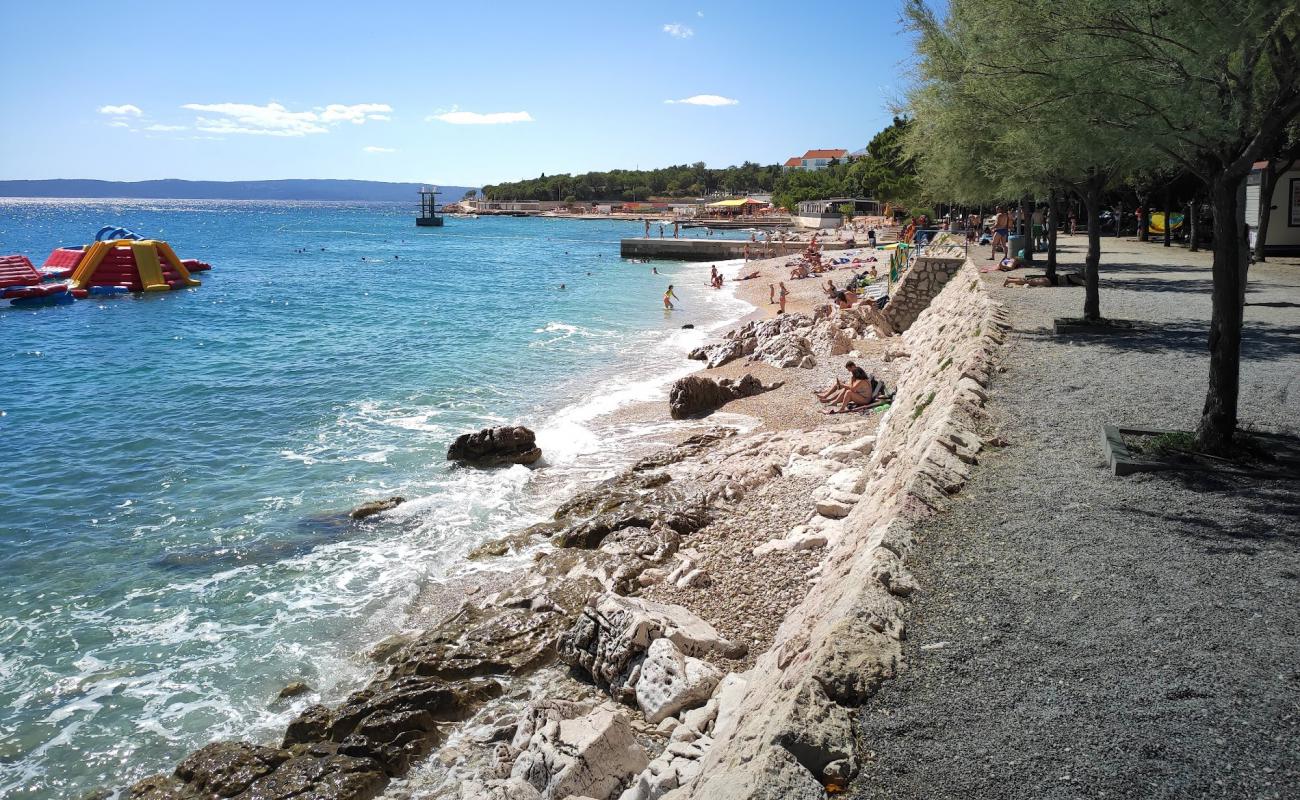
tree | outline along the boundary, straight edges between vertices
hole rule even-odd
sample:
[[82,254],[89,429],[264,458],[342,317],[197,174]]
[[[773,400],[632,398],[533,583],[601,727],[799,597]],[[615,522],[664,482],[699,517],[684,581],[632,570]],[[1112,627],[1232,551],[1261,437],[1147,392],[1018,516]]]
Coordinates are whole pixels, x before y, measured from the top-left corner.
[[1085,52],[1097,56],[1097,86],[1093,94],[1120,101],[1122,114],[1109,122],[1148,142],[1200,178],[1208,188],[1213,215],[1213,285],[1209,339],[1210,362],[1207,395],[1196,431],[1198,444],[1207,451],[1229,451],[1237,427],[1242,313],[1249,262],[1245,226],[1238,194],[1255,161],[1272,158],[1283,143],[1288,125],[1300,114],[1300,7],[1292,0],[1239,0],[1229,5],[1211,0],[1149,0],[1141,5],[1117,0],[1081,0],[1069,20],[1057,21],[1057,25],[1075,25]]
[[461,199],[464,200],[470,200],[474,199],[477,195],[477,190],[471,188],[466,191]]
[[[1081,110],[1074,99],[1090,89],[1093,66],[1077,59],[1078,37],[1069,31],[1050,28],[1060,16],[1058,5],[1048,0],[952,0],[942,21],[922,0],[911,0],[905,13],[918,38],[920,82],[909,98],[919,128],[907,137],[910,151],[923,163],[919,170],[930,197],[985,202],[1006,198],[1041,197],[1061,188],[1075,192],[1087,208],[1088,251],[1085,260],[1084,319],[1100,321],[1099,270],[1101,251],[1098,220],[1104,191],[1120,176],[1153,156],[1150,147],[1104,122],[1116,106],[1101,96]],[[1049,254],[1049,280],[1055,281],[1055,254]]]

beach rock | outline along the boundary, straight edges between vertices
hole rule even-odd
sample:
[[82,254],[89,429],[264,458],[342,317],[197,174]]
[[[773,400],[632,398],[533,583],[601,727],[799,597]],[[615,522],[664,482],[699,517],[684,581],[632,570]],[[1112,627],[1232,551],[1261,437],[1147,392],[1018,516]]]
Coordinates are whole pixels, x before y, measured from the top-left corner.
[[[553,642],[568,625],[571,617],[563,611],[564,596],[557,598],[540,586],[528,593],[517,586],[512,594],[509,589],[493,596],[491,604],[465,605],[458,614],[425,633],[404,648],[393,667],[393,675],[417,675],[449,681],[493,675],[517,675],[531,670],[554,659]],[[595,581],[586,581],[584,592],[597,588]],[[544,597],[546,610],[535,610],[534,606],[542,607]]]
[[679,652],[697,658],[712,652],[732,659],[743,656],[745,647],[724,638],[710,625],[683,607],[639,598],[625,597],[607,593],[594,598],[571,628],[560,637],[557,647],[561,660],[589,674],[597,685],[609,691],[617,699],[633,703],[642,658],[654,640],[662,638],[670,640]]
[[694,324],[693,324],[688,323],[681,326],[682,329],[694,329]]
[[366,657],[372,661],[381,662],[387,661],[404,647],[419,638],[423,630],[390,634],[373,645],[366,653]]
[[126,794],[133,800],[195,800],[214,797],[280,798],[299,797],[323,800],[369,800],[379,795],[390,779],[382,764],[370,758],[353,756],[340,752],[338,745],[318,745],[287,750],[232,742],[214,742],[196,751],[179,764],[172,776],[153,776],[135,783]]
[[719,380],[697,375],[687,376],[676,381],[670,389],[669,397],[670,413],[673,419],[680,419],[712,411],[732,400],[753,396],[778,387],[781,383],[765,386],[750,373],[735,381],[726,378]]
[[286,750],[255,745],[244,742],[213,742],[196,751],[178,765],[174,775],[200,793],[226,797],[238,794],[259,778],[272,772],[291,757]]
[[816,512],[824,517],[834,519],[841,519],[848,516],[853,506],[835,498],[827,498],[816,502]]
[[332,710],[317,705],[308,709],[287,728],[283,746],[326,744],[337,745],[337,752],[377,763],[388,775],[404,774],[412,761],[426,755],[439,737],[438,723],[463,719],[486,700],[501,693],[501,685],[491,680],[471,680],[453,684],[425,676],[403,676],[385,679],[350,695],[343,705]]
[[300,681],[293,681],[288,684],[278,692],[277,698],[282,700],[292,698],[311,691],[311,687],[307,683]]
[[359,520],[392,509],[405,502],[405,498],[398,496],[393,496],[385,499],[367,502],[360,505],[353,509],[349,514],[350,518],[354,520]]
[[852,347],[850,337],[837,325],[831,320],[824,320],[815,324],[808,339],[813,352],[820,356],[836,356],[849,353]]
[[540,459],[542,452],[537,446],[534,432],[524,426],[505,426],[483,429],[477,433],[460,435],[451,445],[446,459],[473,466],[486,467],[516,464],[531,465]]
[[684,709],[694,708],[707,702],[722,674],[711,665],[701,659],[685,657],[667,638],[653,640],[647,650],[635,688],[636,701],[648,722],[655,723]]
[[752,360],[766,363],[779,368],[811,368],[816,366],[816,360],[813,356],[811,344],[809,340],[792,331],[779,334],[764,341],[753,353]]
[[490,780],[485,782],[473,780],[467,781],[461,785],[461,800],[540,800],[541,795],[534,787],[522,780],[507,779],[505,780]]
[[576,718],[547,720],[532,732],[512,767],[511,780],[522,781],[537,790],[541,800],[560,800],[578,795],[605,799],[618,792],[646,767],[649,757],[635,739],[627,717],[612,706],[604,705]]

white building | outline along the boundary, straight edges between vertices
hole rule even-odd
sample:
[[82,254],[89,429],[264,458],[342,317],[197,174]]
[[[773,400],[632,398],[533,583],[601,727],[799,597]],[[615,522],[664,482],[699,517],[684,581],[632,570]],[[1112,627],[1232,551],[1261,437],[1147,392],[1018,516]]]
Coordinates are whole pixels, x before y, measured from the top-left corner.
[[[1300,161],[1289,170],[1278,175],[1274,184],[1271,200],[1271,211],[1265,246],[1266,254],[1300,254]],[[1245,222],[1250,226],[1252,241],[1259,224],[1260,198],[1263,170],[1267,162],[1257,162],[1247,179],[1245,209]]]

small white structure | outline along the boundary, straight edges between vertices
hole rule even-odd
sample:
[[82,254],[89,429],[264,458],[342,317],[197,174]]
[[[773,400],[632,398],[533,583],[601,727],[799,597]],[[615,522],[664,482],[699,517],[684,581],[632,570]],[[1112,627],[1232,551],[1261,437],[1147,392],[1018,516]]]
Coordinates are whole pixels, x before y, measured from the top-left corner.
[[798,203],[793,219],[800,227],[817,229],[824,228],[836,228],[844,223],[844,206],[849,205],[853,207],[852,215],[879,215],[879,203],[871,199],[849,198],[835,198],[837,199],[803,201]]
[[[1300,253],[1300,162],[1296,162],[1291,169],[1278,175],[1274,184],[1270,203],[1271,211],[1265,246],[1266,255]],[[1252,241],[1259,224],[1263,170],[1268,162],[1257,162],[1247,179],[1245,194],[1245,223],[1250,226]]]

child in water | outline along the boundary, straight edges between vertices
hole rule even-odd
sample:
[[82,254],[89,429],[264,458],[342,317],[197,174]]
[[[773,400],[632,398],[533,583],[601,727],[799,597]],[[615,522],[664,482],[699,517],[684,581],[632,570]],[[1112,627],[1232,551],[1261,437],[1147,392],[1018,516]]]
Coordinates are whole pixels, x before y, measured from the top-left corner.
[[673,299],[679,299],[675,294],[673,290],[673,285],[670,284],[664,294],[663,300],[665,308],[669,310],[675,309],[671,301]]

